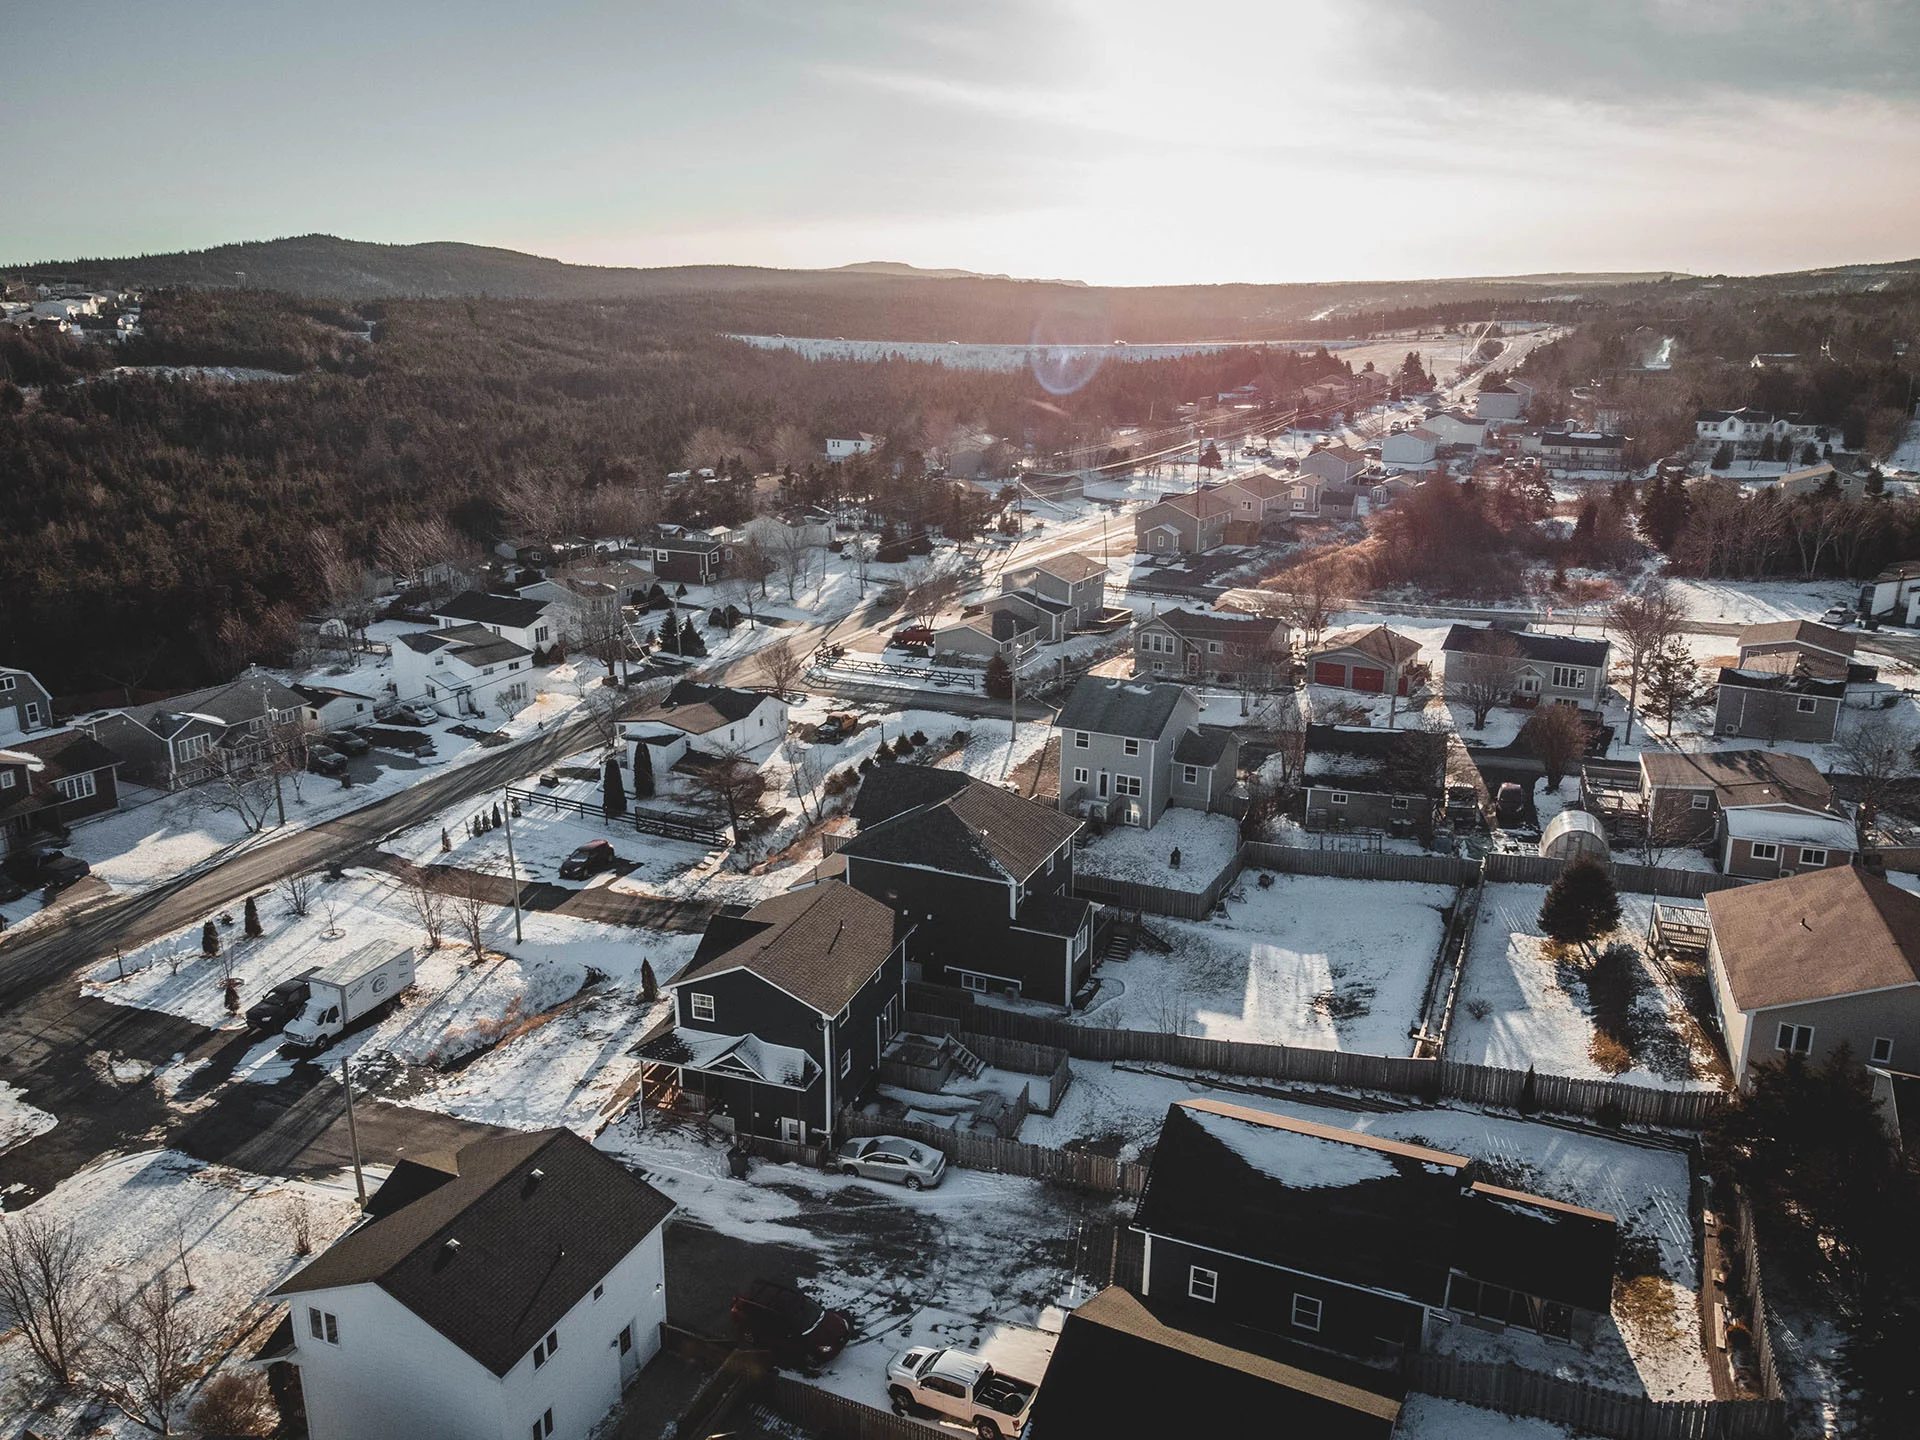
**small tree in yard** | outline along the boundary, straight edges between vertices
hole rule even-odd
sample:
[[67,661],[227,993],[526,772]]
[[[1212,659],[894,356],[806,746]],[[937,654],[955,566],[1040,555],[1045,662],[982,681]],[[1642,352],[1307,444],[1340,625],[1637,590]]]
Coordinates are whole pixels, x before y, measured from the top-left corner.
[[221,944],[217,926],[213,920],[209,919],[203,925],[201,940],[203,956],[209,958],[217,957],[220,952]]
[[1650,715],[1664,721],[1666,737],[1671,738],[1674,721],[1678,716],[1699,703],[1702,697],[1697,664],[1684,648],[1673,646],[1659,652],[1650,662],[1645,681],[1645,708]]
[[766,777],[738,750],[723,750],[694,774],[693,781],[695,790],[726,813],[729,825],[737,840],[742,819],[755,812],[766,787]]
[[484,955],[486,923],[494,907],[485,894],[483,874],[470,870],[464,874],[464,882],[450,898],[456,924],[471,953],[473,963],[477,964]]
[[1563,944],[1580,946],[1592,961],[1596,957],[1592,944],[1619,925],[1621,909],[1613,881],[1606,869],[1594,860],[1584,859],[1569,862],[1550,887],[1538,917],[1545,934]]
[[1011,669],[1003,656],[997,653],[990,658],[986,667],[983,683],[985,693],[990,699],[1010,699],[1013,692],[1013,682]]
[[614,758],[608,756],[603,767],[603,807],[605,818],[609,821],[623,817],[627,812],[628,807],[625,787],[620,770]]
[[1853,777],[1855,790],[1861,803],[1858,819],[1863,832],[1871,824],[1891,788],[1915,776],[1919,733],[1884,713],[1863,718],[1842,728],[1834,739],[1835,772]]
[[656,792],[650,746],[642,741],[635,744],[633,764],[633,789],[635,797],[641,799],[651,798]]
[[694,626],[692,618],[690,614],[683,624],[679,639],[678,653],[684,656],[695,657],[706,657],[708,652],[703,640]]
[[104,1363],[100,1392],[133,1421],[163,1436],[174,1434],[171,1413],[191,1378],[190,1363],[203,1338],[200,1327],[184,1312],[168,1266],[142,1287],[119,1287],[109,1300],[96,1342]]
[[447,895],[433,884],[426,869],[416,869],[407,879],[404,889],[410,906],[425,933],[428,951],[437,950],[442,943],[448,899]]
[[1657,580],[1637,595],[1628,595],[1615,602],[1608,614],[1609,627],[1617,636],[1628,661],[1629,687],[1625,740],[1630,742],[1641,682],[1652,658],[1673,644],[1685,619],[1685,606]]
[[265,934],[259,916],[255,896],[249,895],[245,899],[243,929],[247,938],[259,938]]
[[1522,729],[1521,736],[1543,768],[1547,791],[1557,792],[1563,779],[1578,765],[1586,750],[1591,734],[1589,724],[1574,705],[1549,704],[1537,709]]
[[783,696],[791,692],[807,664],[805,657],[787,637],[780,637],[761,650],[758,655],[758,667],[772,693]]
[[280,1424],[280,1415],[264,1375],[256,1370],[225,1370],[208,1381],[192,1406],[189,1417],[195,1429],[208,1436],[261,1437],[273,1435]]
[[649,960],[643,959],[641,974],[641,999],[643,1003],[652,1004],[658,1000],[659,996],[658,980]]
[[1477,651],[1453,653],[1446,661],[1445,698],[1471,710],[1474,730],[1484,730],[1491,711],[1510,696],[1518,684],[1522,666],[1522,653],[1517,643],[1504,634],[1490,634]]
[[35,1362],[54,1384],[64,1387],[75,1384],[94,1310],[92,1284],[97,1272],[95,1258],[72,1224],[23,1211],[0,1217],[0,1323],[19,1330]]
[[304,917],[309,914],[315,882],[312,874],[290,874],[281,881],[278,888],[289,913],[297,917]]

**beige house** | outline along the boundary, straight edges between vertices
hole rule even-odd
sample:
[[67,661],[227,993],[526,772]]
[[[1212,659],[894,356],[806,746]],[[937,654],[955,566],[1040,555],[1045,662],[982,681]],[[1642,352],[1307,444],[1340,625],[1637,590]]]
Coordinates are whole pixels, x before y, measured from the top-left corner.
[[1745,1084],[1753,1065],[1799,1055],[1816,1064],[1844,1045],[1860,1065],[1912,1067],[1920,1052],[1920,898],[1854,867],[1841,867],[1713,893],[1707,897],[1710,972],[1717,1009],[1736,1083]]
[[1227,526],[1232,516],[1229,504],[1214,491],[1197,491],[1169,496],[1135,513],[1136,551],[1157,554],[1185,554],[1204,553],[1224,543]]
[[1670,843],[1711,842],[1724,873],[1758,879],[1851,864],[1858,847],[1852,820],[1833,800],[1831,787],[1809,760],[1798,755],[1753,749],[1699,753],[1643,753],[1640,758],[1642,806],[1655,835]]

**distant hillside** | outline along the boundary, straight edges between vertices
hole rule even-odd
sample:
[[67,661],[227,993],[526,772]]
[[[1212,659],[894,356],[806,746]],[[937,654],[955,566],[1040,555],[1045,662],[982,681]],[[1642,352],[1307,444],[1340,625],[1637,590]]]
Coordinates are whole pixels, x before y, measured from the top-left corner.
[[879,261],[866,261],[833,267],[831,273],[854,273],[908,276],[935,279],[964,279],[1019,280],[1028,283],[1059,285],[1085,286],[1087,282],[1068,279],[1041,279],[1033,277],[1017,277],[1002,273],[990,273],[954,268],[924,268],[901,262]]

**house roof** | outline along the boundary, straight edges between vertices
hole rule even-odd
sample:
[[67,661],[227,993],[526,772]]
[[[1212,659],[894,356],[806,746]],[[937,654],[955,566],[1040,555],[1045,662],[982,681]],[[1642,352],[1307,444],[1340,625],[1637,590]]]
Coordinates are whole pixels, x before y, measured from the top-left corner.
[[566,1128],[495,1135],[465,1145],[434,1184],[435,1166],[410,1166],[403,1180],[410,1198],[351,1230],[277,1289],[279,1295],[374,1283],[496,1375],[504,1375],[604,1276],[667,1218],[674,1205],[668,1198]]
[[1526,629],[1454,624],[1443,641],[1442,650],[1448,653],[1487,653],[1500,637],[1511,640],[1525,660],[1543,663],[1600,667],[1605,666],[1610,649],[1610,642],[1535,632]]
[[[1277,1432],[1320,1433],[1314,1422],[1340,1414],[1339,1435],[1390,1436],[1406,1391],[1396,1376],[1326,1352],[1234,1327],[1111,1287],[1088,1299],[1067,1317],[1030,1420],[1031,1440],[1102,1440],[1115,1435],[1232,1435],[1246,1433],[1248,1416],[1264,1416]],[[1125,1375],[1152,1376],[1152,1383],[1115,1383]]]
[[365,694],[328,686],[299,683],[290,687],[312,704],[317,707],[336,699],[347,699],[369,701],[374,697]]
[[1831,805],[1831,787],[1809,760],[1795,754],[1754,749],[1695,753],[1643,752],[1639,759],[1644,779],[1650,787],[1712,790],[1723,809],[1752,805],[1794,805],[1820,812]]
[[1139,512],[1141,516],[1150,516],[1158,509],[1169,508],[1197,519],[1227,516],[1230,507],[1211,492],[1205,491],[1194,491],[1168,495]]
[[1304,779],[1338,781],[1333,788],[1362,790],[1369,785],[1383,786],[1398,793],[1417,792],[1438,795],[1444,786],[1446,745],[1444,736],[1413,730],[1309,724],[1305,737]]
[[1855,636],[1808,620],[1794,620],[1748,626],[1740,632],[1736,642],[1742,651],[1752,646],[1790,643],[1801,647],[1823,650],[1842,657],[1851,657],[1855,652]]
[[511,596],[494,595],[474,590],[468,590],[434,607],[432,612],[436,618],[470,623],[523,629],[536,624],[545,612],[548,602]]
[[1392,631],[1382,624],[1370,627],[1358,627],[1340,630],[1327,635],[1308,659],[1342,650],[1353,650],[1379,661],[1391,668],[1409,662],[1418,656],[1421,648],[1419,641]]
[[770,697],[764,693],[704,684],[693,680],[680,680],[659,704],[635,719],[664,723],[689,734],[703,735],[748,717]]
[[1024,882],[1079,831],[1080,822],[1054,808],[977,780],[942,798],[869,826],[864,824],[860,833],[837,852],[850,857],[915,865],[949,873]]
[[1717,684],[1741,689],[1770,690],[1834,699],[1844,698],[1846,690],[1846,679],[1819,679],[1811,674],[1787,670],[1721,667]]
[[1854,866],[1839,866],[1709,894],[1705,901],[1719,960],[1735,1003],[1746,1012],[1920,983],[1920,898]]
[[1048,892],[1029,895],[1018,908],[1014,922],[1016,928],[1057,936],[1069,937],[1079,933],[1094,902],[1065,894]]
[[1289,494],[1295,481],[1268,470],[1258,469],[1234,476],[1222,481],[1218,488],[1237,488],[1263,500],[1278,498]]
[[1230,727],[1202,725],[1181,734],[1175,746],[1173,757],[1175,763],[1200,765],[1211,767],[1217,764],[1235,739]]
[[162,735],[176,733],[181,717],[199,717],[218,724],[231,725],[259,719],[265,709],[296,710],[304,704],[299,694],[267,673],[251,668],[230,682],[157,701],[122,709],[117,712]]
[[1107,571],[1105,563],[1074,552],[1042,559],[1022,568],[1035,569],[1068,583],[1077,583]]
[[1053,722],[1054,728],[1154,740],[1162,736],[1187,690],[1176,683],[1153,683],[1089,676],[1080,681]]
[[1770,843],[1794,843],[1853,853],[1858,849],[1858,835],[1853,821],[1837,816],[1808,814],[1798,811],[1775,810],[1757,806],[1728,809],[1724,818],[1728,833],[1737,839]]
[[1143,627],[1159,624],[1185,639],[1199,641],[1214,640],[1241,645],[1268,645],[1283,627],[1278,620],[1255,616],[1193,612],[1177,608],[1162,612],[1139,624]]
[[765,899],[742,913],[716,915],[693,959],[673,982],[675,989],[698,977],[745,968],[824,1015],[837,1015],[884,963],[894,947],[894,914],[888,906],[843,883],[827,883]]
[[1368,462],[1367,456],[1345,445],[1318,446],[1309,454],[1308,458],[1318,454],[1328,455],[1350,465],[1364,467]]
[[67,729],[56,732],[41,734],[13,743],[9,748],[40,762],[34,769],[36,783],[46,784],[64,777],[107,769],[122,763],[121,757],[82,730]]
[[944,799],[964,789],[974,781],[964,772],[911,763],[897,763],[875,766],[864,774],[849,814],[858,825],[863,827],[889,819],[908,810]]

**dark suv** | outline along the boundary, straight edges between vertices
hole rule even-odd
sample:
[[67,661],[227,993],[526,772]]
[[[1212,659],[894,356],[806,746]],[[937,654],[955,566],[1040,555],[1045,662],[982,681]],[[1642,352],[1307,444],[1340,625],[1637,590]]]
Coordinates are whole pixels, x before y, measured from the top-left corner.
[[618,857],[609,841],[599,840],[580,846],[565,859],[559,869],[559,875],[561,879],[583,880],[614,867],[618,861]]
[[734,1327],[744,1342],[768,1350],[789,1363],[805,1366],[824,1364],[838,1355],[848,1341],[852,1327],[850,1317],[843,1311],[827,1309],[803,1293],[778,1282],[761,1279],[733,1297],[730,1314]]
[[6,874],[27,888],[43,890],[49,897],[73,885],[90,874],[90,864],[78,858],[55,851],[51,852],[29,852],[14,856],[5,863]]
[[249,1029],[262,1034],[277,1034],[292,1018],[300,1013],[310,997],[310,988],[305,976],[280,982],[269,989],[263,997],[247,1008],[245,1015]]

